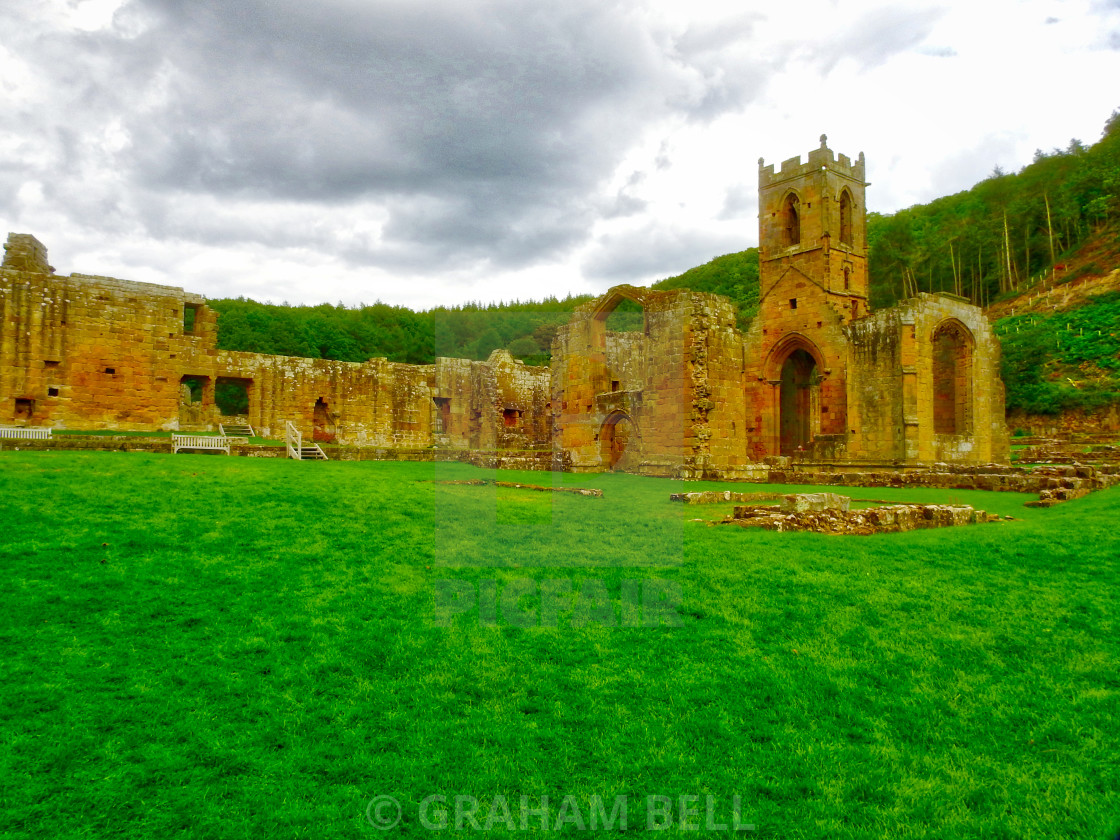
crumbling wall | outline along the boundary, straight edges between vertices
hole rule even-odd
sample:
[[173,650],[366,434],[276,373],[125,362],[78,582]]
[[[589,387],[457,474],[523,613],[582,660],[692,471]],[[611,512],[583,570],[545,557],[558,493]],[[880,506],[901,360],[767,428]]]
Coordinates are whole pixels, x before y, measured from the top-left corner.
[[[0,274],[0,422],[73,428],[130,430],[214,428],[221,419],[214,397],[218,378],[243,379],[250,404],[245,419],[263,434],[281,437],[289,420],[309,439],[396,448],[442,445],[458,448],[547,448],[551,439],[548,370],[516,364],[504,350],[486,362],[440,359],[436,365],[408,365],[377,358],[357,363],[216,350],[217,316],[200,297],[176,288],[88,275],[55,276],[46,261],[46,249],[33,236],[12,234]],[[509,409],[519,412],[516,427],[501,434]]]
[[848,423],[847,456],[854,460],[891,461],[905,458],[905,425],[909,420],[904,409],[907,371],[914,366],[912,361],[902,362],[903,328],[900,311],[890,308],[852,323],[846,329],[849,344],[848,361],[849,378],[847,383]]

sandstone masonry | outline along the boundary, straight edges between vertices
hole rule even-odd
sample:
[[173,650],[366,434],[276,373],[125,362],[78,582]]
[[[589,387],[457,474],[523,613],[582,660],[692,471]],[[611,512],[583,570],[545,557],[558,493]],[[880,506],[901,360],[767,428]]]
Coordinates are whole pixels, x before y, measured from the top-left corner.
[[[977,464],[1008,461],[998,341],[980,309],[955,296],[922,294],[886,311],[869,311],[863,161],[834,155],[821,137],[821,147],[776,169],[759,161],[761,298],[759,313],[744,334],[737,329],[731,301],[715,295],[620,286],[578,308],[553,342],[551,368],[525,366],[500,349],[485,362],[440,358],[432,365],[407,365],[376,358],[360,364],[216,350],[217,316],[202,297],[176,288],[80,274],[56,276],[41,242],[26,234],[9,234],[0,276],[0,423],[75,429],[202,430],[224,422],[248,422],[264,435],[280,436],[289,420],[311,439],[371,448],[549,452],[554,464],[578,471],[619,470],[694,478],[755,478],[764,459],[782,456],[805,462],[864,465]],[[249,410],[239,418],[219,418],[214,389],[223,384],[244,388]],[[626,300],[642,309],[639,331],[611,331],[610,316]]]

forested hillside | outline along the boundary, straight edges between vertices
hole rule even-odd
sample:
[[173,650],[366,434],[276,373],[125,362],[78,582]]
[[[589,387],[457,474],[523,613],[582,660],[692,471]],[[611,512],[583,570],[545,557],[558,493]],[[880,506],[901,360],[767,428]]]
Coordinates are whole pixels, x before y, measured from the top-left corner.
[[[513,356],[530,364],[548,364],[551,342],[557,327],[567,322],[574,307],[591,299],[588,295],[546,299],[540,302],[518,302],[442,307],[424,312],[379,303],[357,307],[337,305],[299,306],[265,304],[243,298],[211,300],[207,303],[219,313],[218,345],[221,349],[353,361],[381,356],[397,362],[431,364],[437,356],[483,360],[496,348],[507,348]],[[758,284],[758,249],[727,255],[652,286],[658,289],[688,288],[731,296],[740,308],[740,322],[745,323],[757,308]],[[626,329],[635,326],[630,308],[622,305],[611,328]]]
[[[871,305],[882,308],[919,292],[952,292],[990,308],[1003,344],[1008,407],[1038,414],[1120,401],[1120,294],[1093,295],[1093,283],[1073,300],[1053,293],[1105,277],[1120,264],[1120,112],[1107,121],[1101,140],[1089,146],[1074,138],[1065,149],[1037,150],[1034,161],[1015,174],[997,171],[969,190],[886,215],[868,214]],[[431,363],[436,356],[483,359],[498,347],[531,364],[547,364],[554,332],[589,295],[539,301],[467,305],[420,312],[379,303],[352,308],[328,305],[291,307],[237,299],[213,299],[209,304],[219,312],[219,346],[225,349],[354,361],[380,356],[399,362]],[[689,289],[725,295],[736,304],[743,328],[757,311],[759,260],[757,248],[723,256],[653,285],[658,289]],[[623,305],[612,328],[631,329],[641,321]]]

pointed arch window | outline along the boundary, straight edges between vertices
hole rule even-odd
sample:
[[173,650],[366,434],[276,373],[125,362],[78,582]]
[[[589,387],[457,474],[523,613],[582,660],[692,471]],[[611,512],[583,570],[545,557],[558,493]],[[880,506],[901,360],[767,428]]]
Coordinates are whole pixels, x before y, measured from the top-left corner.
[[840,243],[850,246],[853,244],[852,205],[851,194],[846,190],[842,190],[840,198]]
[[799,201],[795,193],[789,193],[783,203],[782,213],[783,221],[783,233],[784,245],[788,247],[799,244],[801,239]]

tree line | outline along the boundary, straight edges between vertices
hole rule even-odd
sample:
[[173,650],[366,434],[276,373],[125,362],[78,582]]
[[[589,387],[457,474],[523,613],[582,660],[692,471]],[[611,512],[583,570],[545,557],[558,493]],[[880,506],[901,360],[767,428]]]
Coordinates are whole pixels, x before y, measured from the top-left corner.
[[873,306],[886,306],[921,291],[954,293],[983,306],[1000,296],[1016,292],[1061,264],[1064,257],[1084,242],[1088,236],[1120,217],[1120,111],[1115,111],[1106,124],[1101,140],[1089,147],[1074,138],[1065,149],[1037,150],[1033,162],[1016,173],[1005,173],[997,167],[990,177],[966,191],[887,215],[868,213],[869,271]]

